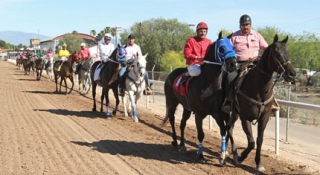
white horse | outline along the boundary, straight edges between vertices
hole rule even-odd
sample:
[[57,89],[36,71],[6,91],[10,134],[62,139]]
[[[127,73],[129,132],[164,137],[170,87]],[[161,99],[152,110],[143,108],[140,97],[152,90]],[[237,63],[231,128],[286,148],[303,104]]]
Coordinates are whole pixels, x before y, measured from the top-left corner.
[[[90,72],[90,70],[92,65],[94,61],[94,59],[93,58],[89,58],[81,64],[81,67],[78,75],[79,77],[79,81],[78,79],[79,85],[79,90],[81,94],[86,94],[90,91],[92,83],[91,85]],[[81,82],[82,84],[82,91],[81,88]]]
[[130,69],[126,77],[125,78],[125,91],[128,92],[129,99],[128,110],[127,112],[127,108],[126,103],[125,96],[122,96],[122,100],[124,108],[124,113],[126,117],[128,116],[128,112],[130,113],[132,109],[132,117],[135,122],[138,122],[137,109],[137,103],[140,98],[143,94],[143,90],[145,89],[145,84],[144,77],[146,73],[146,62],[147,64],[146,58],[148,53],[143,56],[141,56],[137,59],[130,65],[129,64]]
[[47,56],[43,56],[44,60],[44,68],[46,71],[47,76],[49,81],[53,80],[53,63],[52,58],[48,58]]

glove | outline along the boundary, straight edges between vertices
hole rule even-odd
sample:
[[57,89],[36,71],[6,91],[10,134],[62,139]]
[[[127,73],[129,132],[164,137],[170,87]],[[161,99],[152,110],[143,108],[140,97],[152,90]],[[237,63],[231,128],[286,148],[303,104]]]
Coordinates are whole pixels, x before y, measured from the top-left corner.
[[198,58],[199,61],[203,62],[204,58]]

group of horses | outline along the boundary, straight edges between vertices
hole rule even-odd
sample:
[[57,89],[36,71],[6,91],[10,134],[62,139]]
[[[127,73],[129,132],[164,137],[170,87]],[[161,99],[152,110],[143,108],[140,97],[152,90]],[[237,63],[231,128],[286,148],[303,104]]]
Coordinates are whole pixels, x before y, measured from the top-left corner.
[[[294,80],[296,74],[292,65],[289,59],[289,54],[286,48],[288,37],[279,42],[277,34],[274,36],[274,40],[263,53],[258,64],[239,69],[234,48],[229,40],[231,36],[224,37],[220,31],[217,39],[210,47],[201,66],[201,75],[188,80],[185,85],[178,85],[183,87],[186,93],[182,94],[175,88],[179,82],[182,75],[188,70],[185,68],[180,68],[176,69],[170,73],[165,82],[164,88],[166,104],[166,114],[162,124],[165,124],[169,120],[172,130],[172,146],[178,146],[178,139],[175,128],[175,110],[180,103],[183,107],[182,119],[180,125],[181,137],[179,146],[181,150],[186,150],[184,132],[186,124],[192,113],[195,115],[195,119],[199,144],[198,147],[198,155],[200,162],[206,162],[203,153],[203,147],[202,142],[204,138],[204,134],[202,126],[203,119],[209,114],[214,118],[220,129],[221,141],[221,147],[220,164],[224,166],[228,152],[228,142],[231,141],[231,148],[235,165],[241,164],[255,146],[255,141],[252,132],[251,125],[258,123],[258,131],[256,155],[255,156],[256,167],[258,171],[266,171],[261,160],[261,149],[263,141],[264,130],[270,118],[273,95],[273,88],[275,84],[273,73],[277,72],[277,79],[281,78],[289,82]],[[79,84],[80,89],[80,82],[92,84],[92,88],[93,106],[92,111],[96,111],[96,86],[102,86],[101,105],[100,112],[103,112],[104,97],[106,100],[106,116],[109,118],[117,113],[119,104],[118,85],[119,55],[123,55],[125,51],[125,46],[118,45],[105,64],[100,61],[93,62],[92,57],[83,63],[79,75],[80,79]],[[134,121],[138,122],[136,107],[139,99],[142,96],[145,85],[144,78],[146,71],[146,54],[135,60],[129,67],[125,82],[125,87],[130,101],[129,110]],[[78,58],[78,52],[73,52],[68,60],[63,62],[59,71],[55,68],[53,70],[56,87],[56,92],[60,92],[62,81],[64,81],[67,94],[67,84],[66,79],[69,78],[72,83],[69,93],[73,90],[74,83],[73,76],[74,71],[73,64]],[[221,109],[226,93],[223,84],[225,72],[238,71],[237,84],[234,97],[235,103],[231,113],[225,113]],[[242,127],[247,137],[248,144],[239,157],[237,149],[233,136],[234,123],[240,118]],[[116,104],[111,114],[110,108],[109,89],[112,90],[116,100]],[[35,68],[40,70],[40,77],[44,62],[40,59],[35,61]],[[100,73],[100,80],[94,81],[95,70],[103,64]],[[122,99],[124,107],[125,116],[127,116],[126,101],[123,97]],[[28,66],[32,68],[32,63],[26,62],[24,67]],[[58,91],[58,78],[60,78],[60,87]],[[56,67],[57,62],[52,66]],[[91,89],[86,89],[86,93]]]
[[[204,138],[204,134],[202,126],[202,121],[207,115],[211,115],[215,120],[220,129],[221,141],[221,147],[220,164],[224,165],[226,161],[228,142],[230,140],[234,163],[237,165],[241,164],[255,146],[255,141],[252,132],[251,125],[258,123],[258,131],[256,155],[255,154],[256,169],[259,171],[266,171],[261,160],[261,150],[263,139],[264,131],[270,118],[273,99],[273,87],[275,83],[272,73],[277,72],[277,79],[283,79],[288,82],[293,81],[296,74],[292,65],[289,59],[289,54],[286,48],[288,37],[279,42],[277,34],[274,36],[274,40],[262,54],[260,60],[256,65],[250,64],[250,66],[240,69],[237,68],[236,56],[231,57],[227,55],[235,55],[235,51],[230,42],[229,37],[223,37],[220,32],[217,40],[210,47],[204,59],[204,63],[201,67],[201,75],[194,77],[187,83],[186,91],[185,95],[180,93],[173,86],[177,86],[177,81],[181,75],[188,70],[185,68],[179,68],[170,73],[166,80],[164,85],[166,104],[166,114],[162,124],[164,124],[169,120],[172,130],[172,146],[178,146],[177,135],[175,129],[175,112],[179,103],[183,106],[183,112],[180,127],[181,133],[180,150],[185,150],[185,143],[184,132],[186,124],[192,113],[194,112],[199,144],[198,147],[198,156],[200,162],[205,162],[202,142]],[[221,110],[226,92],[225,87],[223,89],[224,73],[233,71],[238,71],[238,75],[235,79],[236,83],[234,99],[235,103],[231,113],[226,113]],[[242,127],[247,137],[248,143],[247,147],[239,157],[233,136],[233,130],[235,122],[240,117]],[[227,48],[233,48],[228,50]]]

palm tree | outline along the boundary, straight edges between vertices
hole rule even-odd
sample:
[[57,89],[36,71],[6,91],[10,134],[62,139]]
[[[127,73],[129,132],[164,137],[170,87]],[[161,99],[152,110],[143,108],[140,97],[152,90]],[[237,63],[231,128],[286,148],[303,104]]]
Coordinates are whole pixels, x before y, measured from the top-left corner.
[[106,26],[104,30],[105,32],[106,33],[110,33],[111,28],[107,26],[107,28]]
[[91,30],[90,33],[92,36],[96,36],[96,32],[97,33],[95,30]]

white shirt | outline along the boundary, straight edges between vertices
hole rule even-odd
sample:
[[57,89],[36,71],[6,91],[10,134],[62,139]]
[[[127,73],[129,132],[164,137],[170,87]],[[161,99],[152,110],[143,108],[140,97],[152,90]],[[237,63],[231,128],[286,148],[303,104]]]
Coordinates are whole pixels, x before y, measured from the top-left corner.
[[114,45],[111,43],[107,44],[104,42],[98,45],[100,46],[98,48],[99,52],[99,56],[101,60],[106,59],[106,58],[111,56],[112,53],[115,49]]
[[132,46],[128,44],[126,44],[126,50],[127,54],[126,56],[127,60],[130,60],[135,58],[135,56],[140,57],[138,56],[142,56],[142,54],[140,46],[136,44],[133,44]]

